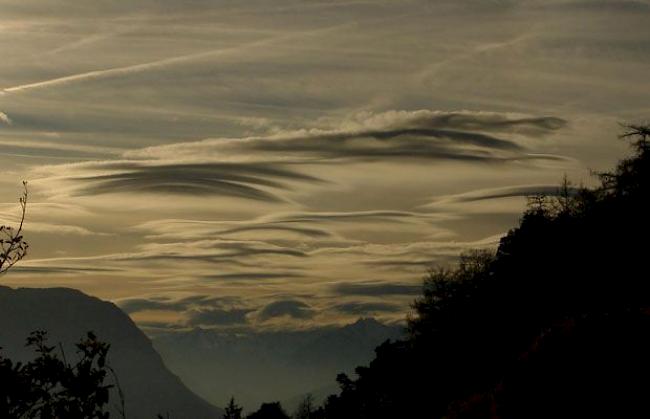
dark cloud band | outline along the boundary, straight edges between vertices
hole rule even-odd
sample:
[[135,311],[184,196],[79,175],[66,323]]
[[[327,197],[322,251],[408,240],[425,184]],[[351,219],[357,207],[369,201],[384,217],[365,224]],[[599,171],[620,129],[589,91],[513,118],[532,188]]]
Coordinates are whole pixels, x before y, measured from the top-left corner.
[[111,165],[104,165],[102,169],[114,170],[116,173],[96,175],[81,176],[70,179],[85,185],[78,190],[79,195],[94,195],[106,193],[147,193],[197,195],[219,195],[271,202],[281,201],[278,196],[266,189],[284,189],[288,187],[285,182],[290,180],[316,182],[316,178],[293,171],[265,165],[213,163],[197,164],[181,164],[147,165],[134,162]]
[[421,286],[419,285],[398,284],[384,283],[346,283],[342,284],[339,284],[333,287],[334,292],[341,295],[366,296],[377,296],[400,295],[418,295],[421,291]]
[[267,305],[258,312],[258,320],[264,321],[275,318],[287,316],[296,319],[308,319],[313,317],[315,313],[310,306],[303,302],[296,300],[278,300],[280,301],[275,301]]

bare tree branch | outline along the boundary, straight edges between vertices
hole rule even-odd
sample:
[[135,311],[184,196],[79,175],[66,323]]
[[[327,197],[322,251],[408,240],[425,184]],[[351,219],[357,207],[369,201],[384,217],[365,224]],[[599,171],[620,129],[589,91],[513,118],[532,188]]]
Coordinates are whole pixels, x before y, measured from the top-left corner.
[[0,275],[6,273],[9,269],[26,256],[29,245],[24,239],[22,234],[26,213],[28,198],[27,182],[23,181],[24,192],[19,200],[21,208],[21,216],[19,225],[17,229],[10,226],[0,226]]

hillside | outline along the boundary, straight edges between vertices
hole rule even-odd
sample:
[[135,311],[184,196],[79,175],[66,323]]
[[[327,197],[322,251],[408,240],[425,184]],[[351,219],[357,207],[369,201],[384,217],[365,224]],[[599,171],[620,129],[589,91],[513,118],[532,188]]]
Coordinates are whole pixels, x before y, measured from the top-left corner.
[[[129,419],[154,419],[158,413],[169,414],[171,418],[213,419],[221,417],[221,410],[212,406],[188,390],[178,377],[169,371],[147,337],[138,329],[128,316],[113,304],[84,294],[77,290],[62,288],[36,289],[0,287],[0,343],[3,355],[18,360],[32,359],[33,353],[25,347],[25,339],[32,330],[47,330],[50,343],[62,343],[67,357],[74,357],[73,345],[88,331],[94,331],[101,340],[110,343],[109,362],[116,371],[125,394],[126,410]],[[119,399],[114,391],[110,398],[112,405]]]
[[572,187],[567,181],[552,194],[532,196],[519,224],[502,238],[497,250],[474,251],[463,255],[457,267],[432,271],[424,283],[423,294],[414,305],[415,315],[410,319],[407,339],[378,347],[376,357],[368,367],[356,368],[357,377],[340,376],[340,393],[329,398],[318,418],[334,419],[431,418],[503,418],[648,417],[647,395],[650,388],[645,378],[650,372],[650,292],[646,243],[649,236],[650,154],[650,127],[631,126],[623,138],[631,140],[635,155],[621,161],[613,171],[599,174],[601,185],[595,188]]

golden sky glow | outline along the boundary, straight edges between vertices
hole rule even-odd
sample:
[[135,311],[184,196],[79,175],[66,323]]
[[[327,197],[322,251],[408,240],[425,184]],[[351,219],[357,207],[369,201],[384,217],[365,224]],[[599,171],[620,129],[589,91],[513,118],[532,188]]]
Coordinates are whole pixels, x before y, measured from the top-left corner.
[[626,152],[623,144],[615,141],[620,122],[643,122],[648,114],[650,54],[650,4],[645,1],[561,1],[557,0],[461,1],[170,1],[0,0],[0,222],[14,223],[22,178],[31,182],[26,235],[31,245],[30,257],[1,281],[10,286],[70,286],[118,303],[150,332],[178,327],[291,328],[346,322],[366,315],[393,322],[403,318],[429,265],[449,263],[463,249],[493,245],[515,222],[529,193],[553,190],[565,173],[576,182],[590,182],[590,170],[606,169]]

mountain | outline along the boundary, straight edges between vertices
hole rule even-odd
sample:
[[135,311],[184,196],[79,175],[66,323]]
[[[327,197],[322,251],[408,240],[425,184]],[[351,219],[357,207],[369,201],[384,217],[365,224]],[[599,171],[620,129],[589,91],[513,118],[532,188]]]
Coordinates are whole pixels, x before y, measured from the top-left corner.
[[[147,337],[139,330],[129,317],[113,304],[84,294],[76,290],[64,288],[33,289],[0,287],[0,343],[3,355],[16,360],[32,359],[33,354],[25,345],[25,340],[31,331],[44,330],[48,332],[49,342],[53,344],[61,343],[67,356],[72,357],[75,352],[74,345],[89,331],[94,331],[100,340],[110,343],[109,362],[116,372],[125,395],[126,412],[128,419],[154,419],[158,413],[174,418],[211,419],[222,417],[222,411],[194,394],[173,374],[169,371]],[[117,401],[117,395],[115,391],[111,395],[112,404]]]
[[264,401],[297,401],[299,396],[308,393],[323,397],[336,389],[336,375],[341,372],[351,373],[356,366],[367,364],[373,357],[375,347],[386,340],[399,338],[402,327],[385,325],[373,319],[361,319],[354,323],[341,327],[330,327],[305,331],[263,332],[240,334],[201,329],[164,335],[153,338],[153,343],[171,370],[178,374],[191,389],[211,402],[222,404],[232,395],[249,411],[256,409]]

